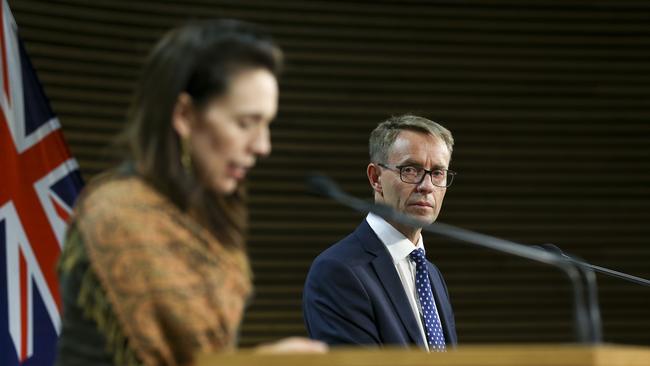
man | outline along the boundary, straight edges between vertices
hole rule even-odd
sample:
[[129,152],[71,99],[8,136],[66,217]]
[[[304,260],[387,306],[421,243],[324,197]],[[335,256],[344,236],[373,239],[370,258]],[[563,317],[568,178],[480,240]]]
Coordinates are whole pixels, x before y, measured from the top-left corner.
[[[303,294],[303,309],[307,329],[311,337],[335,345],[395,345],[407,346],[415,344],[427,350],[444,350],[446,345],[456,345],[456,334],[453,313],[444,281],[438,269],[425,259],[421,229],[390,222],[370,213],[354,232],[319,255],[314,261],[308,274]],[[455,173],[448,169],[453,146],[453,137],[447,129],[425,118],[409,115],[390,118],[379,125],[370,135],[370,162],[367,168],[367,175],[374,194],[375,202],[389,206],[418,220],[429,223],[434,222],[440,211],[446,189],[452,182]]]

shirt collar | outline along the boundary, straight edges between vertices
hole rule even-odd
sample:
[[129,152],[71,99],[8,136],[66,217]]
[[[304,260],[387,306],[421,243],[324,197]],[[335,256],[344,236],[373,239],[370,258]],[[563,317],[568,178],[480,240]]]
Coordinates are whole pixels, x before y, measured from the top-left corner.
[[422,235],[420,234],[418,238],[417,245],[415,245],[401,233],[381,217],[372,213],[368,213],[366,220],[371,228],[388,250],[392,258],[394,263],[401,261],[408,257],[413,250],[420,248],[425,250],[423,243]]

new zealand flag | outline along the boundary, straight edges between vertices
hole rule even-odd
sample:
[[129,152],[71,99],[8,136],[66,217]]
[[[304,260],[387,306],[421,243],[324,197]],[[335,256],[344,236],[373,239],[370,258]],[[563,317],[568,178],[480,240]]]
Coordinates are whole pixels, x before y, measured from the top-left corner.
[[29,365],[53,365],[61,320],[61,302],[55,268],[62,246],[66,225],[75,199],[82,185],[77,163],[71,156],[63,138],[59,121],[53,113],[17,33],[17,27],[6,0],[3,0],[0,10],[1,25],[0,30],[0,263],[0,366]]

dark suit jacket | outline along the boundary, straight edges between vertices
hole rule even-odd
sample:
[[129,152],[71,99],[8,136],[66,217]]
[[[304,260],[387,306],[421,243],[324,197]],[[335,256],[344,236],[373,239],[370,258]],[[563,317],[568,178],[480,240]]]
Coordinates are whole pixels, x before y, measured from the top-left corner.
[[[363,345],[394,345],[409,346],[415,344],[424,348],[424,342],[415,317],[389,252],[365,220],[354,232],[319,255],[314,261],[308,274],[303,294],[303,309],[306,326],[311,338],[321,340],[332,345],[352,344]],[[441,319],[446,342],[454,346],[457,342],[454,318],[446,287],[441,274],[435,266],[428,262],[428,270],[438,311]]]

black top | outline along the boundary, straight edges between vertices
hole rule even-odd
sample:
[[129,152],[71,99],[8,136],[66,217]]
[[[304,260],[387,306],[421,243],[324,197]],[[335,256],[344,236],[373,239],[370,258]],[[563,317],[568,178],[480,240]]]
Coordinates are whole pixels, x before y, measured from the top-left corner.
[[[106,349],[107,341],[105,336],[99,331],[97,323],[84,315],[83,309],[77,303],[83,276],[89,269],[88,257],[84,255],[75,265],[71,271],[59,274],[63,309],[62,331],[58,343],[58,351],[56,365],[61,366],[113,365],[113,357]],[[75,243],[67,242],[66,245],[79,245],[83,247],[82,243]]]

